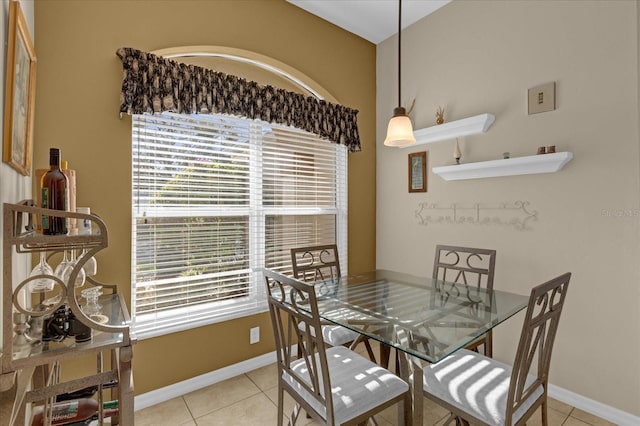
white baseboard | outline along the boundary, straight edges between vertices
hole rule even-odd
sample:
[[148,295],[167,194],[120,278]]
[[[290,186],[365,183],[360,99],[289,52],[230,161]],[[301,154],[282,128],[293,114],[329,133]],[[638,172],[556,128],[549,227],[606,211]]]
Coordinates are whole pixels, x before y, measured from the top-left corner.
[[[276,355],[275,351],[232,365],[171,385],[136,396],[134,406],[136,411],[146,408],[183,395],[267,365],[276,362]],[[640,418],[631,414],[551,384],[548,391],[549,396],[560,401],[621,426],[635,426],[640,425]]]
[[195,377],[158,389],[136,396],[134,400],[134,406],[136,411],[140,410],[214,384],[276,362],[276,351],[250,359]]
[[620,426],[635,426],[640,425],[640,417],[631,414],[567,390],[554,385],[550,384],[548,390],[548,395],[551,397],[581,410],[589,413]]

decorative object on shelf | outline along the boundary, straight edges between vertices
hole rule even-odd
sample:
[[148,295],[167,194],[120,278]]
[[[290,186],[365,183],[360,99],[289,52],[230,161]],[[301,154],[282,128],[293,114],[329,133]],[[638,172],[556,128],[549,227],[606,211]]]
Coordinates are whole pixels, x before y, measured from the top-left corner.
[[7,60],[4,111],[3,161],[25,176],[31,176],[31,169],[33,138],[33,124],[36,81],[36,59],[35,52],[25,19],[22,12],[18,1],[9,1],[9,10]]
[[444,109],[440,106],[439,106],[436,112],[436,124],[439,125],[443,124],[444,122]]
[[85,285],[86,279],[86,273],[84,269],[85,268],[76,268],[79,259],[76,256],[76,250],[70,250],[71,255],[70,259],[65,267],[62,272],[62,280],[68,285],[72,284],[70,280],[73,272],[77,269],[77,273],[75,278],[73,282],[76,289]]
[[55,310],[53,314],[44,318],[42,339],[44,343],[52,341],[60,342],[69,337],[73,337],[76,343],[81,343],[90,341],[92,337],[92,329],[80,321],[75,315],[69,306],[63,305]]
[[543,146],[539,147],[538,147],[537,151],[537,155],[546,154],[546,148]]
[[414,153],[408,155],[408,190],[410,193],[415,192],[427,192],[426,158],[426,151]]
[[573,157],[572,152],[557,152],[551,154],[512,158],[507,162],[500,160],[495,160],[480,162],[437,167],[432,168],[433,172],[445,180],[456,180],[473,179],[527,174],[550,173],[560,171]]
[[[103,316],[101,310],[103,306],[98,303],[99,296],[103,294],[101,290],[103,286],[95,286],[82,290],[81,293],[82,297],[86,300],[86,303],[81,307],[84,313],[88,315],[91,318],[101,323],[105,323],[108,321],[108,317]],[[106,318],[103,320],[97,316]]]
[[[76,171],[68,168],[68,162],[65,160],[61,160],[61,170],[63,174],[67,177],[68,183],[68,202],[69,200],[67,211],[76,212],[76,197],[77,193],[76,184]],[[69,235],[77,235],[78,232],[77,227],[77,220],[74,218],[69,218]]]
[[530,115],[538,113],[546,112],[555,110],[555,82],[551,82],[528,89],[528,114]]
[[503,159],[509,159],[510,157],[510,152],[504,152],[503,155]]
[[31,270],[30,277],[34,279],[29,284],[29,291],[32,293],[40,293],[53,290],[55,285],[53,280],[49,277],[55,274],[50,265],[47,263],[45,253],[41,251],[40,256],[40,262]]
[[556,151],[556,149],[555,145],[552,145],[547,147],[546,152],[547,154],[551,153],[555,153]]
[[399,0],[398,27],[398,106],[394,110],[394,114],[388,124],[387,135],[384,142],[384,146],[403,147],[413,145],[416,141],[413,131],[411,121],[404,107],[401,106],[401,36],[402,0]]
[[13,352],[13,357],[18,358],[27,356],[31,353],[32,341],[28,334],[29,326],[27,322],[28,318],[26,314],[19,312],[14,312],[13,317],[14,329],[13,327],[14,335],[12,340]]
[[[92,256],[88,258],[88,259],[83,265],[83,269],[85,273],[86,277],[95,276],[97,273],[97,262],[94,256]],[[88,252],[86,248],[83,248],[83,251],[81,252],[80,259],[81,259],[86,256]]]
[[[69,183],[66,175],[62,172],[61,167],[60,148],[50,148],[49,162],[50,168],[43,176],[40,185],[42,208],[63,211],[67,211],[69,206]],[[64,235],[68,233],[69,225],[69,219],[64,217],[44,214],[41,216],[42,224],[42,232],[46,235]]]
[[460,148],[459,147],[458,138],[456,138],[456,143],[454,151],[454,158],[456,162],[456,164],[460,164],[461,154]]
[[459,203],[454,203],[444,206],[433,203],[420,203],[415,212],[415,216],[419,224],[424,226],[445,224],[460,225],[464,224],[477,225],[495,225],[508,227],[512,226],[518,231],[532,230],[531,223],[538,221],[538,212],[530,210],[528,201],[517,201],[513,203],[502,203],[495,205],[490,205],[478,203],[469,204]]
[[495,116],[491,114],[486,113],[475,116],[459,120],[449,121],[441,125],[437,125],[417,130],[414,133],[416,140],[416,145],[436,142],[446,140],[450,140],[459,137],[481,134],[486,132],[491,126],[495,120]]
[[[91,227],[91,221],[87,219],[83,219],[78,225],[78,234],[81,235],[91,235],[92,232]],[[76,210],[79,213],[90,215],[91,213],[90,207],[77,207]]]

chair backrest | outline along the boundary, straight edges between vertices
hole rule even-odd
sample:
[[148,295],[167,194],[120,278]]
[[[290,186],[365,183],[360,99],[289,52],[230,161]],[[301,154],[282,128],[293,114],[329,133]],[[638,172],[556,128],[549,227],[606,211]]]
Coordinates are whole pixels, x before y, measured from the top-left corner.
[[294,277],[307,282],[316,282],[339,278],[341,275],[337,245],[335,244],[323,245],[295,248],[291,248],[291,257]]
[[[520,339],[513,367],[507,403],[507,419],[511,419],[513,414],[539,386],[543,386],[546,395],[550,362],[552,350],[571,275],[571,273],[566,273],[532,289]],[[532,373],[532,366],[537,358],[537,372]],[[535,380],[528,379],[529,373],[534,376]]]
[[493,289],[494,274],[496,253],[496,250],[453,246],[445,245],[437,245],[435,255],[433,271],[433,278],[439,280],[475,286],[479,288]]
[[[306,397],[310,397],[316,400],[316,405],[326,407],[326,413],[321,413],[331,425],[333,418],[333,404],[331,396],[331,386],[328,372],[327,361],[314,285],[265,269],[263,273],[265,278],[269,309],[275,337],[279,380],[283,381],[287,377],[286,385],[299,395],[302,389]],[[301,359],[305,360],[303,364],[299,361],[292,363]]]

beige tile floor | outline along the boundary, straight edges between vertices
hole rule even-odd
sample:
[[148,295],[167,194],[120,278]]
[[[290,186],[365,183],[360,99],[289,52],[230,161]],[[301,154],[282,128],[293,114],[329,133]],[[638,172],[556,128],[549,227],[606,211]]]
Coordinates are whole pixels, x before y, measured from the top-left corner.
[[[135,426],[236,426],[265,426],[276,425],[277,417],[277,368],[275,363],[247,373],[139,411],[135,412]],[[556,400],[549,399],[549,426],[610,426],[614,424]],[[448,414],[444,409],[425,399],[424,414],[424,426],[438,426],[443,424]],[[393,406],[375,417],[380,426],[396,425],[396,411]],[[319,423],[301,416],[298,420],[298,426],[314,426]],[[293,408],[293,401],[285,395],[285,415],[290,414]],[[527,424],[531,426],[541,426],[540,414],[536,413]]]

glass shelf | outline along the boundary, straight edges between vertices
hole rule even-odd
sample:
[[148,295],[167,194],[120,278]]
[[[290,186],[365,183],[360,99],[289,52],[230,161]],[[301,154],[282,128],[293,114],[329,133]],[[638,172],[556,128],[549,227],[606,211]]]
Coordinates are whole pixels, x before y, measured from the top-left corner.
[[[92,337],[90,341],[82,342],[76,342],[75,337],[67,337],[60,341],[50,341],[44,342],[38,341],[33,344],[29,353],[23,352],[13,354],[14,367],[35,363],[42,364],[37,358],[42,358],[46,363],[58,358],[64,358],[70,351],[97,351],[122,346],[131,343],[126,335],[128,330],[129,318],[124,306],[122,297],[118,294],[101,295],[98,302],[102,307],[101,311],[109,320],[103,326],[122,327],[122,331],[110,332],[92,328]],[[102,324],[95,323],[94,327],[100,327]]]

